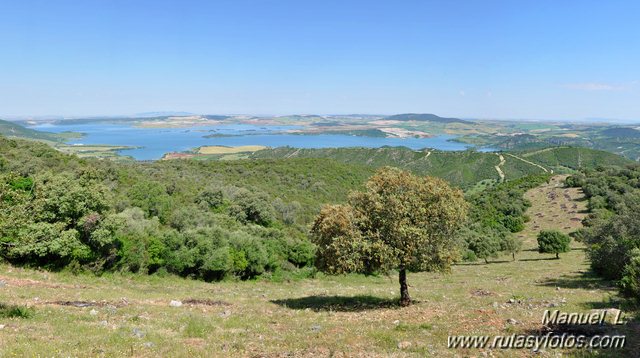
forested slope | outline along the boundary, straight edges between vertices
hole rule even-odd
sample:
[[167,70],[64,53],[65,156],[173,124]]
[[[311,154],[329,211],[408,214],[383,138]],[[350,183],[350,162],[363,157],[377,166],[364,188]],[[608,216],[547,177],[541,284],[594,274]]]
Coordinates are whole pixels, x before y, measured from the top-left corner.
[[[420,175],[430,175],[443,178],[455,185],[468,188],[483,180],[499,180],[500,176],[496,168],[500,163],[499,156],[494,153],[471,151],[441,151],[433,150],[415,151],[405,147],[302,149],[287,147],[282,147],[258,151],[252,154],[250,158],[326,158],[353,165],[366,165],[376,168],[384,166],[395,166]],[[560,147],[554,147],[533,151],[508,153],[504,156],[505,162],[500,168],[508,181],[530,175],[544,174],[551,171],[558,172],[569,172],[583,168],[594,168],[598,166],[630,164],[630,160],[611,153],[586,148]]]
[[228,276],[248,278],[267,273],[271,275],[287,271],[294,272],[313,263],[313,249],[306,237],[306,224],[323,202],[342,201],[350,189],[357,187],[371,174],[372,169],[317,159],[242,161],[228,163],[187,161],[121,164],[106,160],[85,159],[63,154],[42,143],[0,137],[0,241],[2,257],[12,263],[44,266],[52,269],[70,267],[99,271],[116,269],[137,272],[167,271],[181,275],[217,280]]

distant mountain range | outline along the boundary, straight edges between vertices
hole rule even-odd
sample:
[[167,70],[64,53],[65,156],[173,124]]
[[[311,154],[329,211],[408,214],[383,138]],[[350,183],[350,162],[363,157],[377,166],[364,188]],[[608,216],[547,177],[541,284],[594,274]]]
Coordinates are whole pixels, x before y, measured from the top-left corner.
[[409,113],[404,114],[400,114],[384,117],[388,120],[405,121],[426,121],[440,123],[454,123],[473,124],[473,122],[456,118],[446,118],[438,116],[434,114],[427,114]]
[[140,118],[155,117],[176,116],[188,116],[195,115],[194,113],[179,111],[160,111],[156,112],[148,112],[138,113],[133,116],[133,117]]

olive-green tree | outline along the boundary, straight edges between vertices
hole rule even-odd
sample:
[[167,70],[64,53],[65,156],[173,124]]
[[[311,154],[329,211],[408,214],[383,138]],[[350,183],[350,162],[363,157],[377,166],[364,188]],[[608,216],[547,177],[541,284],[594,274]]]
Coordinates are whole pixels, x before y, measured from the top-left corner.
[[515,255],[522,250],[522,240],[512,235],[506,235],[501,242],[501,251],[512,254],[512,260],[515,261]]
[[312,227],[312,233],[318,248],[317,267],[323,271],[334,274],[353,272],[372,273],[399,270],[400,304],[405,306],[411,303],[407,282],[407,271],[447,271],[458,255],[458,245],[454,234],[466,217],[467,205],[460,190],[451,188],[444,180],[430,177],[419,177],[399,169],[387,167],[379,170],[369,179],[363,192],[351,192],[347,205],[325,206]]
[[501,250],[501,241],[504,236],[506,236],[504,232],[490,227],[483,226],[478,223],[472,223],[464,226],[459,230],[458,235],[463,242],[466,249],[473,253],[473,258],[479,258],[488,263],[490,258],[494,258],[498,257]]
[[567,235],[560,232],[556,230],[547,230],[541,231],[538,235],[537,240],[539,248],[538,248],[540,253],[555,253],[557,260],[559,257],[559,253],[569,252],[570,248],[569,246],[571,238]]

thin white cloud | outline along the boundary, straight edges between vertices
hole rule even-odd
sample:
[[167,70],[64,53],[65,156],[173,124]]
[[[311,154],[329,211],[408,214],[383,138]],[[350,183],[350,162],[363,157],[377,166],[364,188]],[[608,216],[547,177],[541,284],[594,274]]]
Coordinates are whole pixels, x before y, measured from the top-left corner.
[[564,85],[563,87],[576,90],[591,91],[615,91],[624,89],[624,87],[622,86],[612,84],[604,83],[589,82],[587,83],[573,83]]

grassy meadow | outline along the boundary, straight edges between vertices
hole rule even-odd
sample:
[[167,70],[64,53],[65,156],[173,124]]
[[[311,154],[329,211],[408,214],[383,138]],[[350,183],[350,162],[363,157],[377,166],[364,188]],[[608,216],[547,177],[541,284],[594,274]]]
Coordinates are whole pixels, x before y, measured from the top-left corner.
[[[0,318],[0,356],[127,356],[144,357],[167,356],[275,356],[399,356],[467,357],[476,356],[531,356],[533,352],[525,350],[456,350],[447,348],[447,335],[504,335],[539,331],[544,310],[557,308],[565,312],[584,312],[597,308],[622,307],[616,289],[590,274],[583,247],[573,242],[571,251],[557,260],[551,255],[537,253],[535,240],[538,230],[554,228],[569,232],[581,224],[575,219],[585,207],[578,189],[563,188],[558,176],[549,183],[526,193],[533,205],[527,213],[531,218],[521,235],[526,240],[523,249],[514,262],[507,256],[495,259],[489,264],[467,263],[454,266],[450,274],[417,273],[409,275],[410,292],[417,303],[407,308],[397,307],[398,287],[396,276],[369,277],[354,275],[332,277],[320,275],[314,279],[293,280],[280,282],[262,280],[241,282],[233,281],[210,283],[173,277],[130,275],[111,273],[98,277],[67,272],[55,273],[0,265],[0,302],[31,307],[31,318]],[[640,349],[638,326],[628,325],[621,328],[628,338],[626,351],[592,352],[585,351],[563,352],[578,356],[631,356]],[[546,351],[537,354],[541,356],[554,356],[562,352]],[[171,306],[172,300],[181,301],[180,307]]]

